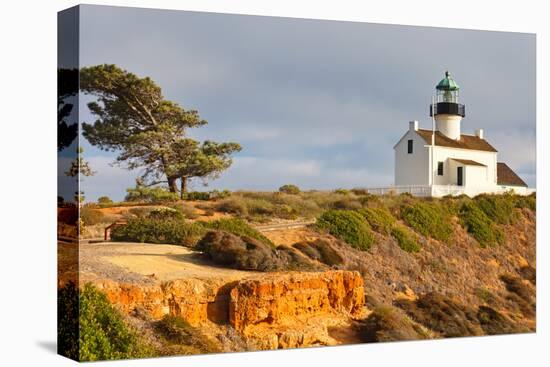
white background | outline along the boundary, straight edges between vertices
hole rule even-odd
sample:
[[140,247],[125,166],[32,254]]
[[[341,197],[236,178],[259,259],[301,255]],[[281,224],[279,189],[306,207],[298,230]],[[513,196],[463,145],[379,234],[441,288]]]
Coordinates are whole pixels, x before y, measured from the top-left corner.
[[[56,324],[56,85],[56,12],[78,3],[74,1],[51,0],[33,1],[3,0],[0,6],[0,202],[0,364],[4,366],[26,365],[31,366],[69,365],[74,363],[55,354]],[[550,36],[546,1],[413,1],[409,0],[376,2],[335,0],[331,1],[243,0],[160,0],[120,1],[91,1],[87,3],[309,18],[346,20],[386,23],[513,31],[537,33],[537,112],[538,264],[538,332],[530,335],[472,338],[436,341],[362,345],[272,352],[239,353],[207,356],[179,357],[150,360],[107,362],[117,366],[137,365],[236,366],[343,366],[394,366],[522,366],[549,365],[548,269],[548,228],[547,173],[543,169],[548,146],[548,110],[542,101],[549,101],[548,89]]]

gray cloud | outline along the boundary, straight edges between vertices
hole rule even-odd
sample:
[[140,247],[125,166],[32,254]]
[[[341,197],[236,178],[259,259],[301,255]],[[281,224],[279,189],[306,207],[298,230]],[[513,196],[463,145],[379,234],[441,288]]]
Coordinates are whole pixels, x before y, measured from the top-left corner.
[[[429,127],[428,106],[436,84],[446,69],[450,70],[462,88],[462,99],[467,107],[467,116],[463,122],[463,131],[470,132],[479,127],[484,128],[489,140],[500,152],[500,160],[507,160],[533,187],[535,171],[535,36],[529,34],[464,30],[266,17],[107,7],[84,6],[81,18],[81,64],[86,65],[114,63],[139,75],[152,77],[163,89],[165,96],[188,108],[197,109],[210,125],[190,132],[196,138],[240,141],[244,147],[234,166],[210,187],[274,189],[284,179],[305,187],[337,186],[369,186],[392,183],[393,174],[393,146],[406,129],[408,120],[418,119],[422,126]],[[265,163],[286,162],[288,167],[314,161],[323,172],[314,180],[305,173],[291,175],[269,166]],[[93,148],[86,148],[89,155],[100,154]],[[83,120],[91,121],[89,114],[83,109]],[[123,192],[123,188],[118,185],[110,191]],[[357,174],[345,174],[346,170]]]

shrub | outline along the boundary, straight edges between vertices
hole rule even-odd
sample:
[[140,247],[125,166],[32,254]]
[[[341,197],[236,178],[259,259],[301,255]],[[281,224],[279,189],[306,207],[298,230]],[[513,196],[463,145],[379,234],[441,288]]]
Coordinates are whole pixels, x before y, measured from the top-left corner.
[[223,231],[209,231],[199,242],[196,248],[204,253],[215,263],[237,269],[246,270],[266,271],[289,270],[309,270],[315,267],[309,262],[302,256],[298,255],[296,249],[280,247],[275,248],[265,243],[246,236],[239,236]]
[[80,211],[80,217],[83,222],[86,226],[94,225],[105,222],[107,220],[106,216],[99,210],[90,208],[86,207],[81,208]]
[[421,247],[415,234],[412,233],[408,228],[404,226],[399,225],[395,226],[391,229],[391,235],[397,242],[400,248],[407,252],[411,253],[415,253],[420,251]]
[[182,204],[173,205],[172,208],[179,212],[183,218],[190,219],[195,219],[199,217],[199,215],[196,210],[193,206],[186,203],[180,203]]
[[481,327],[486,335],[496,335],[523,332],[528,331],[521,328],[514,322],[499,312],[490,307],[486,306],[480,306],[477,313],[477,317]]
[[274,244],[266,237],[257,230],[252,227],[242,220],[235,218],[223,218],[215,221],[205,222],[199,222],[203,227],[208,229],[215,230],[227,231],[238,236],[246,236],[260,241],[266,244],[273,246]]
[[328,231],[332,235],[344,241],[353,247],[362,250],[368,250],[374,242],[374,236],[372,231],[365,219],[358,213],[354,211],[342,210],[329,210],[321,215],[316,224],[318,228]]
[[298,186],[290,184],[286,184],[286,185],[281,186],[278,191],[284,193],[288,194],[295,195],[299,194],[301,192]]
[[135,188],[131,188],[127,189],[127,194],[125,198],[126,201],[133,202],[160,203],[173,202],[178,200],[179,198],[178,194],[170,192],[166,189],[161,187],[152,187],[136,186]]
[[536,269],[531,266],[527,265],[520,268],[519,272],[522,278],[529,281],[531,284],[536,285]]
[[168,220],[183,219],[183,215],[178,210],[171,208],[166,207],[162,207],[160,208],[156,208],[152,210],[148,213],[148,218],[156,220]]
[[307,241],[297,243],[292,246],[297,249],[312,260],[315,260],[330,266],[340,265],[344,263],[344,259],[340,253],[333,248],[329,242],[321,239],[316,240],[307,242]]
[[126,325],[122,316],[109,302],[104,294],[99,291],[92,285],[89,282],[80,293],[79,302],[79,310],[80,314],[79,319],[79,361],[86,361],[137,358],[154,356],[154,352],[141,341],[137,332]]
[[240,216],[244,216],[248,215],[248,209],[244,202],[243,198],[231,197],[219,202],[216,208],[218,211],[226,213],[235,214]]
[[139,217],[145,217],[149,215],[149,214],[153,209],[145,207],[134,207],[136,208],[132,208],[128,209],[128,213],[129,213],[134,216]]
[[57,289],[57,324],[58,326],[57,339],[58,353],[66,357],[75,360],[79,360],[79,298],[78,289],[73,282],[69,282],[66,286]]
[[387,235],[391,233],[392,228],[395,223],[395,219],[392,215],[387,208],[381,207],[377,207],[375,208],[369,208],[358,210],[361,215],[365,217],[372,229],[379,233]]
[[213,342],[198,329],[190,326],[183,318],[176,316],[168,315],[155,324],[155,331],[159,334],[170,344],[178,348],[177,354],[201,354],[222,352],[221,351],[218,346]]
[[531,195],[527,196],[518,196],[515,201],[515,207],[518,208],[527,208],[533,211],[536,211],[536,195],[537,194],[533,193]]
[[360,201],[353,198],[346,197],[346,198],[339,200],[335,201],[331,206],[331,208],[337,209],[350,210],[354,210],[361,209],[362,205]]
[[447,241],[450,237],[453,231],[450,219],[450,215],[438,205],[436,203],[416,202],[416,203],[405,205],[401,208],[401,215],[407,224],[425,236],[429,236],[437,240],[443,241]]
[[473,202],[466,202],[462,207],[459,214],[460,219],[462,224],[467,231],[469,233],[477,240],[482,247],[493,246],[501,243],[504,239],[503,233],[497,225],[491,221],[491,219]]
[[206,232],[205,227],[198,223],[187,223],[182,220],[160,220],[149,218],[136,218],[128,220],[127,224],[120,226],[114,228],[111,235],[112,240],[116,241],[149,243],[160,244],[173,244],[193,247]]
[[349,195],[351,194],[351,190],[340,188],[335,190],[334,191],[335,194],[345,195]]
[[97,199],[98,204],[112,204],[113,202],[113,200],[106,196],[102,196]]
[[210,198],[213,199],[221,199],[226,198],[231,196],[231,192],[232,191],[225,189],[220,191],[218,190],[214,190],[210,192]]
[[483,331],[479,325],[476,311],[456,302],[450,298],[434,292],[420,296],[416,301],[407,300],[403,299],[395,301],[395,304],[404,309],[411,318],[429,328],[440,333],[446,337],[472,336],[483,335]]
[[418,325],[414,324],[402,311],[394,307],[388,306],[377,306],[365,321],[359,322],[358,333],[362,342],[383,342],[409,340],[429,339],[429,335]]
[[518,213],[514,210],[516,202],[515,201],[514,196],[507,194],[503,195],[479,195],[474,200],[477,206],[493,221],[499,224],[512,224],[518,219]]
[[185,194],[185,199],[188,200],[196,200],[198,201],[202,200],[203,201],[210,200],[210,193],[208,192],[204,192],[192,191],[194,192],[189,192]]

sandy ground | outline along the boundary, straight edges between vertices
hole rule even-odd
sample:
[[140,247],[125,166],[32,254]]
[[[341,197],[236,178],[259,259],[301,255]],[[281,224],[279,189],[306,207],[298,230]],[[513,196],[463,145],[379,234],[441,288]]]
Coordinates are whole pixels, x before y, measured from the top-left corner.
[[262,232],[262,234],[268,238],[274,243],[278,245],[287,245],[289,246],[302,241],[311,241],[319,238],[319,234],[312,230],[305,227],[300,228],[292,228],[288,229],[274,230]]
[[[219,267],[213,264],[199,254],[187,248],[181,246],[149,244],[123,243],[109,243],[80,245],[79,255],[81,280],[86,279],[105,278],[125,282],[153,283],[176,279],[194,278],[209,279],[223,279],[227,281],[238,280],[258,273],[250,271],[242,271]],[[70,246],[75,245],[59,245],[60,256],[73,250]]]

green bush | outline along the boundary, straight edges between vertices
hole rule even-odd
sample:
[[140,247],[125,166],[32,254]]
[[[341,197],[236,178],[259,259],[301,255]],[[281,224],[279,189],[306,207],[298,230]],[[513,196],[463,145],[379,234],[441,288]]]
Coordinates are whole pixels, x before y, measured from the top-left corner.
[[183,219],[184,217],[182,213],[177,210],[173,208],[163,207],[159,207],[161,208],[156,208],[152,210],[148,213],[148,218],[158,220],[170,220]]
[[189,192],[185,194],[185,198],[186,200],[190,200],[203,201],[210,200],[210,193],[208,192],[204,192],[192,191],[194,192]]
[[79,320],[79,361],[90,361],[151,357],[156,354],[141,341],[137,332],[126,325],[122,316],[109,302],[104,294],[99,291],[92,285],[89,282],[80,293],[79,300],[79,309],[80,313]]
[[477,206],[493,221],[499,224],[512,224],[518,219],[518,213],[514,210],[516,201],[513,195],[506,194],[504,195],[479,195],[474,200]]
[[176,316],[168,315],[155,324],[155,331],[159,334],[170,344],[178,349],[171,354],[204,354],[221,352],[218,346],[206,336],[198,329],[190,326],[183,318]]
[[328,210],[320,216],[316,224],[318,228],[328,231],[332,235],[344,241],[353,247],[362,250],[368,250],[374,242],[375,239],[372,230],[366,221],[360,214],[355,211],[343,210]]
[[244,201],[241,197],[235,197],[233,196],[222,200],[217,204],[216,208],[219,212],[234,214],[242,217],[248,215],[248,208]]
[[395,219],[388,209],[384,207],[377,207],[373,208],[368,208],[357,210],[361,215],[365,217],[372,229],[379,233],[387,235],[391,233],[392,228],[395,223]]
[[114,228],[111,235],[112,240],[117,241],[162,244],[172,244],[193,247],[206,232],[206,228],[201,223],[188,223],[182,220],[160,220],[149,218],[134,218],[128,220],[127,224],[120,226]]
[[415,253],[420,251],[421,247],[415,234],[410,231],[407,227],[398,225],[391,228],[391,233],[392,237],[396,240],[400,248],[407,252],[411,253]]
[[137,202],[154,203],[152,204],[160,203],[173,202],[178,200],[179,198],[178,194],[170,192],[166,189],[161,187],[152,187],[136,186],[135,188],[131,188],[127,189],[127,194],[125,200],[129,202]]
[[102,196],[97,199],[98,204],[112,204],[113,202],[113,200],[106,196]]
[[482,247],[493,246],[503,242],[504,238],[502,230],[487,216],[485,212],[481,210],[475,202],[466,202],[462,207],[459,213],[459,217],[463,226],[479,243]]
[[62,288],[58,288],[57,301],[57,324],[58,328],[57,337],[57,343],[58,353],[68,358],[79,361],[79,294],[74,282],[70,282]]
[[199,217],[199,213],[198,215],[196,208],[191,205],[186,203],[179,203],[181,204],[176,204],[172,206],[172,208],[179,212],[182,216],[183,218],[190,219],[195,219]]
[[226,189],[222,190],[214,190],[210,192],[210,198],[213,199],[221,199],[226,198],[231,196],[231,191]]
[[278,191],[284,193],[288,194],[295,195],[299,194],[301,192],[299,187],[295,185],[290,184],[286,184],[286,185],[281,186]]
[[536,195],[537,194],[533,193],[531,195],[527,196],[519,196],[516,198],[515,205],[516,208],[527,208],[533,211],[536,211]]
[[429,236],[437,240],[443,241],[447,241],[450,237],[453,231],[450,214],[435,202],[416,202],[411,204],[405,204],[401,209],[401,216],[406,223],[417,231],[425,236]]
[[84,207],[80,209],[80,217],[83,222],[86,226],[94,225],[105,222],[107,218],[101,211],[84,206]]
[[229,232],[238,236],[246,236],[255,239],[272,246],[274,245],[271,241],[257,230],[252,227],[242,220],[237,218],[223,218],[215,221],[205,222],[200,222],[199,224],[208,229],[225,231]]

